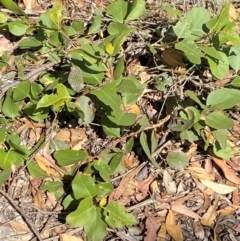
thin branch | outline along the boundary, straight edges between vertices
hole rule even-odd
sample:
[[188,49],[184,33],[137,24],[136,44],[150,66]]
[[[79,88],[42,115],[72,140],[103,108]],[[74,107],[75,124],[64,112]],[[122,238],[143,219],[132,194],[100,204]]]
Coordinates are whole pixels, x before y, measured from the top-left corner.
[[9,202],[12,206],[22,217],[25,221],[28,226],[32,232],[38,239],[39,241],[43,241],[43,240],[40,235],[40,234],[36,229],[32,223],[32,222],[28,220],[24,213],[22,209],[18,207],[13,199],[8,194],[1,190],[0,191],[0,192]]

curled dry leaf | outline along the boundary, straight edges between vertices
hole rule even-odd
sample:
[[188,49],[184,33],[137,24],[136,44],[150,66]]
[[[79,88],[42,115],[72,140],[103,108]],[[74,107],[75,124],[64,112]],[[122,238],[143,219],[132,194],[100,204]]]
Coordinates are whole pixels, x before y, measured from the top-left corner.
[[147,215],[146,224],[146,230],[147,228],[145,239],[144,237],[144,241],[151,241],[156,240],[158,227],[159,226],[156,221],[155,218]]
[[225,160],[220,159],[214,156],[212,156],[213,161],[221,168],[224,173],[225,177],[230,181],[236,184],[240,184],[240,178],[237,176],[236,176],[235,172],[231,169],[230,168],[227,164]]
[[83,239],[78,237],[73,236],[65,234],[61,234],[59,235],[60,241],[83,241]]
[[209,173],[204,169],[199,167],[188,167],[187,170],[193,171],[194,175],[195,176],[201,179],[208,180],[213,180],[215,179],[213,175]]
[[218,206],[218,202],[220,198],[218,196],[214,201],[213,205],[209,207],[206,213],[202,216],[201,220],[201,224],[205,226],[211,227],[211,229],[214,225],[214,221],[215,221],[217,215],[217,211],[216,211]]
[[179,204],[172,204],[171,206],[171,210],[182,214],[195,219],[200,219],[201,217],[196,213],[189,209],[183,205]]
[[221,184],[220,184],[206,180],[204,180],[200,179],[201,182],[207,187],[211,189],[215,192],[219,194],[228,194],[232,192],[236,189],[235,187],[231,187],[227,185]]
[[49,176],[53,177],[57,177],[59,176],[58,172],[51,167],[48,160],[47,161],[44,157],[37,155],[36,154],[35,159],[36,161],[42,170],[46,172]]
[[168,233],[174,240],[175,241],[183,241],[183,236],[182,231],[180,226],[176,224],[175,218],[173,213],[170,209],[166,219],[166,228]]
[[202,226],[199,222],[200,221],[193,221],[193,227],[194,233],[197,238],[201,240],[203,240],[205,236],[204,230]]
[[161,241],[166,240],[166,236],[167,232],[166,228],[166,224],[164,224],[166,223],[162,224],[159,230],[157,237],[157,241]]
[[164,170],[163,173],[163,181],[164,187],[165,187],[168,194],[168,195],[172,195],[176,193],[177,189],[176,184],[173,180],[171,176],[167,170]]

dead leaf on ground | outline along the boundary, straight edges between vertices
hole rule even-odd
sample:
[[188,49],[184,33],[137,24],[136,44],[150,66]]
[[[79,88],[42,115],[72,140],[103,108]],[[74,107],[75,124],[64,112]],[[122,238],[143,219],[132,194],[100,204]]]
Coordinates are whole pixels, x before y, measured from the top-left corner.
[[188,167],[187,170],[193,171],[193,175],[200,179],[208,180],[212,180],[212,181],[216,178],[211,174],[210,174],[204,169],[200,167]]
[[169,210],[166,220],[166,228],[168,233],[174,240],[175,241],[183,241],[183,237],[182,230],[180,226],[176,224],[176,221],[173,213],[172,210]]
[[183,61],[183,55],[177,50],[173,48],[167,48],[162,52],[161,57],[164,63],[170,66],[175,68],[180,67],[184,68],[185,66],[184,62]]
[[195,219],[200,219],[201,217],[196,213],[189,209],[185,206],[180,204],[175,204],[174,202],[171,206],[171,210],[182,214]]
[[177,189],[175,181],[173,181],[173,179],[167,170],[164,170],[163,173],[163,182],[164,186],[166,189],[168,195],[174,195],[176,193]]
[[26,232],[30,233],[31,231],[27,226],[22,223],[19,222],[14,220],[10,220],[12,221],[9,221],[9,223],[13,229],[15,229],[17,231],[22,232]]
[[83,239],[82,238],[69,235],[65,234],[61,234],[59,235],[60,241],[83,241]]
[[151,184],[153,182],[154,178],[151,174],[149,177],[141,181],[140,181],[137,183],[139,191],[141,192],[141,198],[140,200],[138,195],[138,199],[136,200],[140,201],[147,197],[149,194],[150,183]]
[[36,161],[42,170],[46,172],[49,176],[54,177],[59,177],[59,176],[58,172],[51,167],[48,160],[47,161],[44,157],[37,155],[36,154],[35,159]]
[[217,157],[212,156],[213,161],[221,168],[224,173],[225,177],[232,182],[236,184],[240,184],[240,178],[237,176],[236,176],[235,172],[231,169],[230,168],[227,164],[225,160],[217,158]]
[[166,224],[164,224],[166,223],[162,224],[157,235],[157,241],[161,241],[166,240],[167,236],[166,238],[167,235]]
[[203,240],[205,236],[204,230],[200,222],[198,221],[193,221],[193,227],[194,233],[197,238],[201,240]]
[[217,211],[216,211],[218,207],[218,203],[220,198],[220,196],[216,196],[216,198],[213,203],[213,205],[209,207],[206,213],[202,216],[201,220],[201,224],[205,226],[213,228],[214,227],[214,223],[216,219],[217,215]]
[[152,217],[147,215],[147,218],[145,223],[147,231],[146,230],[146,235],[144,239],[144,241],[151,241],[156,240],[157,235],[158,225],[154,217]]

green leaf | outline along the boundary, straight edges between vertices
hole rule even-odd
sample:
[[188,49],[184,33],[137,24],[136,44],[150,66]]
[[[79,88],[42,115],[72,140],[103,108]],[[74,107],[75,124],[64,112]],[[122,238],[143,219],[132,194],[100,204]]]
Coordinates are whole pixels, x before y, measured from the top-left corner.
[[214,112],[206,116],[205,123],[209,126],[216,129],[225,129],[230,128],[234,126],[234,121],[225,115],[219,112]]
[[97,198],[102,198],[106,197],[106,196],[111,194],[114,190],[113,186],[111,182],[111,181],[107,182],[99,182],[98,185],[99,191],[97,196],[99,197]]
[[224,88],[219,89],[215,90],[214,90],[208,95],[206,103],[209,106],[214,109],[228,109],[234,107],[239,101],[240,103],[240,90]]
[[11,169],[5,169],[7,170],[3,170],[0,174],[0,188],[2,188],[2,185],[7,181],[10,176],[11,172]]
[[37,109],[44,107],[53,106],[57,108],[58,107],[63,106],[66,100],[70,99],[70,96],[67,89],[64,85],[60,83],[61,84],[57,84],[55,88],[56,88],[56,94],[44,95],[40,100],[37,105]]
[[13,96],[14,101],[19,101],[25,99],[27,97],[29,97],[30,91],[30,85],[31,85],[29,81],[23,81],[14,89]]
[[95,15],[92,21],[92,24],[89,29],[88,34],[92,34],[98,32],[100,29],[102,21],[102,19],[101,15],[97,15],[96,17]]
[[177,19],[182,16],[181,12],[175,9],[168,5],[164,5],[163,4],[162,9],[172,16],[174,19]]
[[222,52],[221,52],[217,50],[213,47],[211,47],[199,46],[198,48],[200,49],[209,56],[214,58],[215,59],[222,60],[222,61],[224,60],[222,56]]
[[16,157],[12,151],[10,149],[8,152],[4,152],[6,151],[0,149],[0,167],[3,169],[10,169],[13,163],[14,164],[16,160]]
[[84,88],[83,78],[81,69],[77,66],[72,66],[70,71],[69,74],[68,78],[68,82],[74,91],[78,93],[79,92]]
[[201,62],[201,58],[204,57],[204,56],[193,41],[190,41],[186,39],[184,39],[184,40],[175,44],[175,48],[180,50],[184,52],[184,53],[191,63],[198,64],[202,63]]
[[27,19],[28,17],[26,13],[25,15],[25,12],[19,7],[18,6],[16,3],[11,0],[0,0],[0,2],[4,7],[17,14],[24,15]]
[[199,99],[195,93],[195,92],[189,90],[188,89],[185,93],[193,100],[203,109],[204,109],[207,107],[203,104],[202,103]]
[[169,153],[168,154],[166,160],[169,166],[174,169],[179,169],[183,168],[188,165],[189,159],[187,155],[181,151],[173,151]]
[[101,120],[101,125],[105,134],[108,136],[113,137],[120,137],[120,129],[118,125],[117,125],[111,121],[106,117],[102,117]]
[[63,182],[59,181],[47,181],[49,180],[45,181],[43,185],[42,184],[41,189],[49,191],[50,193],[54,193],[58,191],[59,189],[63,187]]
[[7,131],[6,133],[7,130],[5,126],[3,127],[1,127],[0,130],[0,144],[1,146],[3,142],[4,143],[6,139],[6,135]]
[[72,188],[74,196],[76,199],[85,198],[92,198],[98,194],[99,190],[98,186],[95,184],[94,179],[90,176],[88,176],[79,174],[77,175],[76,175],[72,183]]
[[105,222],[102,219],[102,208],[101,210],[98,206],[96,209],[96,213],[97,215],[95,219],[92,219],[92,223],[84,226],[84,230],[87,236],[88,240],[95,241],[100,241],[104,240],[104,238],[107,234],[106,226],[107,226]]
[[231,83],[232,86],[237,87],[239,88],[240,86],[240,76],[238,76],[234,78]]
[[49,9],[47,12],[51,20],[60,28],[61,26],[62,20],[63,20],[65,16],[64,15],[65,9],[64,5],[57,1],[55,1],[53,5],[54,5],[53,8]]
[[225,149],[227,146],[227,138],[228,140],[227,134],[227,130],[225,129],[220,129],[212,131],[213,135],[218,142],[219,144],[221,149]]
[[159,164],[156,161],[152,156],[150,152],[150,151],[147,141],[147,137],[145,133],[143,131],[140,136],[140,142],[143,149],[148,158],[156,168],[159,168]]
[[95,115],[94,112],[94,110],[92,106],[91,99],[83,95],[82,95],[75,101],[76,105],[80,108],[84,115],[84,119],[80,118],[78,122],[80,124],[86,125],[90,124],[93,120]]
[[66,166],[74,164],[84,160],[88,158],[88,154],[84,151],[80,150],[72,150],[69,149],[65,150],[60,150],[54,153],[54,157],[55,157],[59,166]]
[[134,0],[130,2],[128,2],[128,4],[127,15],[126,20],[133,20],[137,19],[142,16],[145,10],[145,0]]
[[37,163],[29,162],[28,161],[27,167],[30,174],[33,178],[48,177],[50,176],[44,171],[43,171]]
[[107,14],[108,14],[114,17],[113,18],[112,21],[116,22],[120,22],[122,23],[125,18],[127,14],[128,2],[122,0],[118,0],[114,2],[109,4],[107,10]]
[[116,92],[116,83],[114,82],[110,82],[101,87],[97,89],[92,91],[91,94],[95,95],[96,97],[106,105],[110,107],[112,110],[112,111],[121,109],[120,108],[121,102],[119,97],[118,96]]
[[107,30],[110,35],[115,35],[121,33],[123,31],[128,29],[128,26],[122,23],[116,22],[118,23],[112,22],[111,22],[108,27]]
[[127,153],[131,152],[132,149],[134,144],[134,138],[132,137],[130,137],[128,141],[127,141],[125,146],[125,150]]
[[104,208],[105,220],[109,226],[113,227],[114,228],[120,228],[126,225],[133,225],[137,223],[137,222],[134,216],[131,214],[126,213],[125,208],[124,206],[116,202],[111,202],[105,207]]
[[228,58],[225,53],[221,53],[222,57],[220,58],[223,60],[214,59],[210,57],[207,58],[210,66],[211,71],[214,76],[219,79],[223,79],[227,74],[229,70],[229,62]]
[[110,166],[107,164],[101,159],[100,159],[96,161],[95,160],[92,166],[98,171],[103,180],[107,182],[111,181],[110,176],[112,174],[112,170]]
[[29,26],[24,23],[20,21],[16,21],[8,23],[9,32],[16,36],[20,36],[24,35],[29,27]]
[[132,113],[127,113],[123,112],[120,108],[119,110],[115,109],[113,113],[112,112],[113,116],[108,115],[109,120],[118,125],[123,126],[130,126],[134,123],[136,119],[136,115]]
[[237,72],[240,70],[240,45],[233,45],[230,50],[230,56],[228,56],[229,60],[229,63],[232,68]]
[[119,79],[122,75],[124,71],[124,57],[121,57],[118,61],[118,62],[114,70],[114,78],[115,80]]
[[115,155],[114,156],[111,160],[110,162],[110,166],[112,170],[113,173],[111,174],[115,174],[115,171],[119,166],[121,162],[123,157],[123,153],[121,152],[120,152]]
[[154,150],[155,152],[158,146],[158,138],[156,136],[155,130],[153,130],[151,134],[151,153],[154,153]]
[[223,7],[219,16],[210,20],[207,24],[207,26],[210,30],[214,30],[214,31],[218,32],[225,26],[230,23],[229,12],[229,6],[230,6],[229,4],[224,7]]
[[180,135],[181,139],[184,139],[190,141],[188,142],[193,142],[199,140],[199,138],[193,131],[189,130],[185,130],[181,132]]
[[87,199],[83,199],[79,204],[79,205],[76,210],[67,215],[66,220],[66,221],[70,226],[75,227],[79,227],[90,224],[97,218],[96,208],[93,203],[93,200],[90,198],[85,198]]
[[6,23],[9,18],[9,15],[8,14],[4,12],[0,12],[0,24],[2,24]]
[[6,96],[4,100],[2,108],[2,112],[7,116],[11,118],[15,118],[18,114],[19,110],[19,105],[15,104],[13,100],[12,101],[12,97],[13,89],[11,88],[7,91]]
[[228,141],[226,147],[227,148],[222,149],[219,142],[217,141],[215,141],[213,147],[214,154],[219,157],[225,160],[229,160],[231,156],[231,145]]
[[21,49],[26,49],[31,48],[40,47],[44,44],[40,41],[39,41],[34,37],[29,37],[25,39],[23,39],[18,43],[18,47]]

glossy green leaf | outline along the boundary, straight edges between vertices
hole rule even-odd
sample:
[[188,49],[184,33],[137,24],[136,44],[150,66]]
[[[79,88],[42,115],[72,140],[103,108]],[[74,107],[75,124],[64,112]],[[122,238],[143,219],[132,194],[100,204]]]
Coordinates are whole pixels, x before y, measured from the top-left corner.
[[9,18],[9,15],[8,14],[4,12],[0,12],[0,24],[6,23]]
[[199,99],[195,93],[195,92],[189,90],[188,89],[185,93],[193,100],[203,109],[207,108],[206,107]]
[[6,126],[5,128],[4,126],[0,128],[0,142],[1,146],[3,142],[4,143],[6,139],[6,134],[7,134],[6,130],[7,132]]
[[98,207],[96,207],[96,213],[97,215],[95,219],[92,219],[92,222],[89,224],[84,226],[84,230],[87,236],[88,240],[95,241],[100,241],[104,240],[104,238],[107,234],[107,229],[106,231],[107,224],[103,221],[102,216],[102,209],[101,209]]
[[83,199],[79,204],[79,205],[76,210],[67,215],[66,220],[67,223],[72,227],[79,227],[90,224],[97,218],[96,208],[91,198],[85,198],[87,199]]
[[122,109],[115,109],[113,113],[112,114],[113,116],[110,115],[106,116],[110,119],[109,120],[118,125],[123,126],[130,126],[134,123],[136,119],[136,115],[132,113],[126,113],[122,111],[120,110]]
[[2,108],[2,112],[7,116],[11,118],[15,118],[18,115],[19,111],[19,105],[14,103],[13,99],[12,101],[12,97],[13,89],[11,88],[7,91],[6,96],[4,100]]
[[184,53],[191,63],[196,64],[200,64],[201,62],[201,58],[204,57],[204,56],[193,41],[190,41],[186,39],[184,39],[184,40],[175,44],[175,48],[180,50],[184,52]]
[[99,182],[98,185],[99,190],[98,194],[98,198],[102,198],[106,197],[106,196],[111,194],[114,190],[113,186],[111,182],[111,181],[107,182]]
[[28,37],[30,38],[23,39],[18,43],[18,47],[21,49],[25,49],[39,47],[43,45],[43,43],[39,41],[34,37]]
[[231,153],[232,147],[231,149],[231,145],[228,141],[226,146],[223,150],[223,147],[222,149],[219,142],[217,141],[215,141],[213,147],[214,154],[219,157],[225,160],[229,160],[231,157]]
[[116,22],[111,22],[108,27],[107,30],[110,35],[115,35],[121,33],[123,31],[128,29],[128,26],[122,23],[117,22],[115,23]]
[[225,129],[230,128],[234,126],[234,124],[233,120],[228,117],[222,113],[220,112],[214,112],[208,115],[207,114],[205,121],[207,125],[213,128],[218,129]]
[[49,191],[50,193],[54,193],[58,191],[58,189],[62,188],[63,187],[63,183],[60,181],[52,181],[46,180],[48,181],[45,181],[43,185],[42,184],[41,189]]
[[156,161],[152,156],[150,152],[150,151],[147,141],[147,137],[145,133],[143,131],[140,136],[140,142],[143,149],[148,158],[156,168],[159,168],[159,164]]
[[118,62],[114,70],[114,78],[115,80],[119,79],[122,75],[124,71],[124,57],[121,57],[118,61]]
[[200,49],[210,57],[211,57],[215,59],[223,61],[224,59],[222,53],[223,55],[223,53],[217,50],[214,47],[210,47],[200,46],[198,48]]
[[108,182],[111,181],[110,176],[112,174],[112,170],[110,166],[107,164],[101,159],[94,161],[93,165],[92,165],[99,173],[103,180]]
[[106,117],[105,116],[101,118],[101,125],[105,134],[108,136],[113,137],[120,137],[120,127],[111,121]]
[[111,160],[110,162],[110,166],[112,170],[112,171],[114,175],[115,171],[121,162],[123,157],[123,153],[121,152],[120,152],[115,155],[114,156]]
[[81,150],[72,150],[69,149],[65,150],[60,150],[54,153],[54,157],[55,157],[59,166],[66,166],[74,164],[84,160],[88,158],[88,154],[85,151]]
[[29,162],[27,165],[28,170],[30,174],[33,178],[48,177],[50,176],[44,171],[43,171],[37,163]]
[[109,226],[113,227],[114,228],[118,228],[122,227],[126,225],[133,225],[137,223],[137,222],[134,216],[131,214],[126,213],[125,207],[117,202],[111,202],[105,207],[104,208],[105,220]]
[[206,103],[209,107],[210,106],[214,109],[228,109],[234,107],[239,101],[240,103],[240,90],[224,88],[220,88],[222,89],[217,89],[211,92],[210,93],[207,98]]
[[131,152],[132,149],[134,144],[134,138],[132,137],[130,137],[126,143],[125,148],[125,150],[127,153]]
[[101,15],[96,15],[98,16],[94,16],[92,22],[92,24],[89,29],[88,34],[92,34],[98,32],[100,29],[102,21],[102,19]]
[[68,78],[68,82],[74,91],[78,93],[79,92],[84,88],[83,78],[81,69],[77,66],[72,66],[70,71],[69,74]]
[[133,20],[137,19],[142,16],[145,10],[145,0],[134,0],[130,2],[128,2],[127,15],[126,20]]
[[77,175],[76,175],[72,183],[72,188],[74,196],[76,199],[85,198],[92,198],[98,194],[99,190],[98,186],[95,184],[94,179],[90,176],[79,174]]
[[62,83],[56,85],[56,94],[44,95],[40,100],[37,105],[37,107],[38,109],[44,107],[52,106],[59,107],[63,105],[64,105],[65,101],[71,98],[70,97],[70,96],[67,89]]
[[181,151],[173,151],[169,153],[168,154],[166,158],[166,160],[169,166],[174,169],[179,169],[183,168],[188,165],[189,159],[187,155]]
[[3,170],[0,174],[0,188],[2,188],[2,185],[7,181],[10,176],[11,172],[11,169],[5,169],[7,170]]
[[237,87],[239,88],[240,86],[240,76],[238,76],[234,78],[231,83],[232,86]]
[[125,18],[127,14],[128,2],[122,0],[118,0],[109,4],[107,10],[107,14],[108,14],[114,17],[113,18],[112,21],[116,22],[120,22],[122,23]]
[[20,36],[24,35],[29,27],[29,26],[24,23],[20,21],[15,21],[8,23],[9,32],[16,36]]
[[64,5],[57,1],[55,1],[53,5],[53,8],[49,9],[47,12],[51,20],[59,27],[61,27],[61,24],[64,17],[65,8]]
[[229,62],[228,58],[225,53],[221,53],[221,59],[214,59],[210,57],[207,58],[208,62],[210,66],[211,71],[214,76],[219,79],[223,79],[227,74],[229,70]]
[[10,0],[0,0],[0,2],[4,7],[17,14],[24,15],[27,19],[28,17],[26,13],[25,15],[25,12],[19,7],[18,6],[14,1]]
[[220,129],[212,131],[213,135],[218,142],[220,146],[221,149],[225,149],[227,146],[227,141],[228,139],[227,134],[227,130],[225,129]]
[[30,85],[31,85],[29,81],[23,81],[14,89],[13,96],[14,101],[19,101],[25,99],[27,97],[29,97],[30,91]]
[[5,170],[11,168],[12,164],[14,164],[16,160],[16,157],[12,151],[10,149],[8,152],[4,152],[6,151],[0,149],[0,167]]

